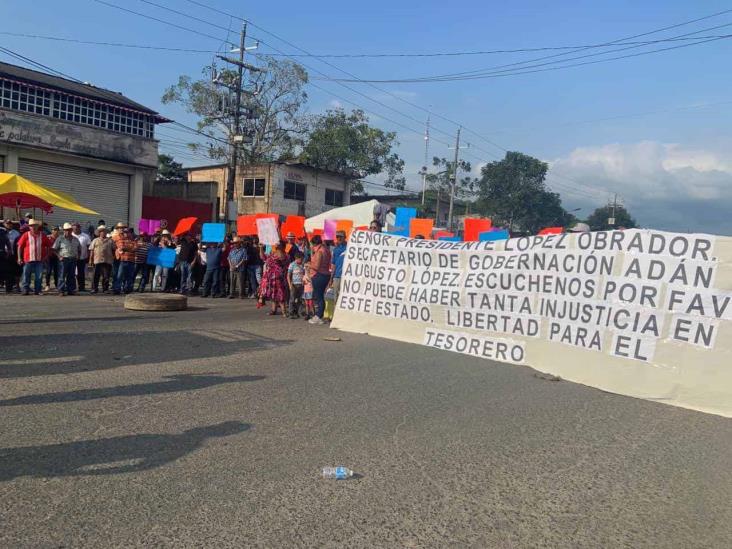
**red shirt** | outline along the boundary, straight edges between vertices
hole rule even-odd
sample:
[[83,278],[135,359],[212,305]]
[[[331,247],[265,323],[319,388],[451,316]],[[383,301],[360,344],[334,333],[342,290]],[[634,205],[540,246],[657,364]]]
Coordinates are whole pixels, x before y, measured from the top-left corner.
[[18,255],[25,263],[33,261],[43,261],[48,257],[51,244],[50,240],[41,232],[34,234],[32,229],[21,234],[18,240]]

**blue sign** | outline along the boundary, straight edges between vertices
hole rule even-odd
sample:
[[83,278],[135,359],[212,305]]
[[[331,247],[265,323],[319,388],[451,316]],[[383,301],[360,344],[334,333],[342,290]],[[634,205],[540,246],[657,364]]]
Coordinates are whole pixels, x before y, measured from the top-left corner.
[[153,265],[160,266],[164,268],[172,268],[175,266],[176,254],[174,249],[170,248],[162,248],[154,246],[149,249],[147,259],[147,265]]
[[202,242],[211,243],[223,243],[226,231],[226,225],[222,223],[204,223],[202,227]]
[[417,212],[415,208],[403,207],[396,207],[395,229],[392,234],[396,233],[401,236],[409,236],[410,232],[410,220],[417,217]]
[[479,241],[492,241],[505,240],[509,239],[509,232],[506,230],[493,230],[479,233]]

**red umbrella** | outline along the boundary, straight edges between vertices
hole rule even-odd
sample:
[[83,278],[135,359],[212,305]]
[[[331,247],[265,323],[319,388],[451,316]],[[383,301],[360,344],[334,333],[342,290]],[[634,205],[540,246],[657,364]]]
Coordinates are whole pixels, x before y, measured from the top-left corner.
[[0,206],[19,209],[38,208],[47,213],[53,212],[53,206],[45,200],[30,194],[19,192],[8,193],[0,194]]

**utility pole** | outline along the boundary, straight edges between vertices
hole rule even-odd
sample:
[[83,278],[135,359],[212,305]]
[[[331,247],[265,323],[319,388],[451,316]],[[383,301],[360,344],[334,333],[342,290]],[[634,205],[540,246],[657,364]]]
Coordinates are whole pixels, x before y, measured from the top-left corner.
[[608,220],[608,225],[614,227],[616,224],[616,217],[617,197],[617,193],[614,194],[614,199],[612,207],[612,212],[611,216]]
[[[229,64],[237,65],[237,78],[234,86],[223,84],[226,88],[233,89],[235,95],[233,120],[230,132],[229,157],[225,196],[226,200],[225,209],[225,224],[238,212],[236,207],[231,212],[235,191],[236,171],[238,163],[238,156],[239,148],[244,141],[244,137],[241,133],[242,96],[245,92],[243,86],[244,70],[246,69],[252,72],[261,72],[259,68],[244,62],[245,52],[249,49],[256,49],[257,45],[247,49],[245,44],[247,28],[247,23],[244,21],[240,35],[240,44],[238,49],[238,59],[234,59],[220,55],[216,56]],[[246,91],[249,96],[253,93]],[[233,49],[232,53],[237,51]]]
[[458,167],[459,159],[460,141],[461,127],[459,127],[457,132],[454,159],[454,166],[451,185],[448,218],[448,229],[451,229],[453,224],[453,212],[454,198],[457,182]]
[[421,201],[423,210],[425,205],[426,181],[427,170],[428,156],[429,147],[430,129],[430,118],[428,114],[426,123],[424,140],[425,140],[424,164],[423,168],[422,181],[422,199]]

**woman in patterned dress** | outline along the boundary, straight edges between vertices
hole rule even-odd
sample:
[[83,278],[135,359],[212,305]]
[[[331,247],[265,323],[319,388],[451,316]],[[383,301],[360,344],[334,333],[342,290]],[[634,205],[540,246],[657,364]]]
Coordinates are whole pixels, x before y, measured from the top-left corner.
[[270,300],[271,304],[271,310],[268,315],[276,315],[278,305],[281,309],[283,316],[286,316],[287,286],[286,276],[288,264],[288,259],[282,248],[281,244],[275,244],[272,248],[272,252],[265,258],[265,266],[260,293],[261,298]]

